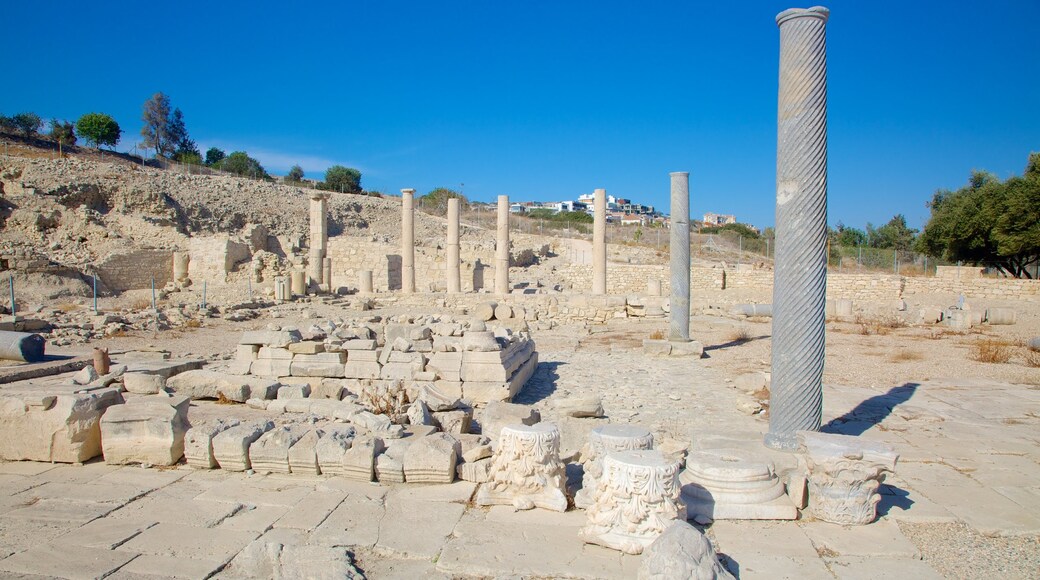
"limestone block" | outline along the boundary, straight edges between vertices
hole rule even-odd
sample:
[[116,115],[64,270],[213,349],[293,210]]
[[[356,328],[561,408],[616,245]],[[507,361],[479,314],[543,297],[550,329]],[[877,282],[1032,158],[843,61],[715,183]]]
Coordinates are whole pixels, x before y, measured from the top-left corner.
[[355,567],[351,553],[344,547],[331,547],[269,541],[268,536],[264,535],[251,543],[235,556],[228,566],[224,573],[233,578],[264,578],[280,580],[326,579],[360,580],[365,576]]
[[572,396],[559,401],[556,405],[557,410],[566,416],[578,418],[595,418],[604,416],[604,411],[601,398],[594,396]]
[[45,398],[37,397],[36,404],[28,404],[23,398],[14,396],[0,396],[0,459],[11,461],[25,460],[69,463],[84,462],[102,453],[100,422],[101,416],[109,406],[123,404],[123,398],[115,388],[80,394],[61,394]]
[[74,374],[70,381],[77,385],[87,385],[97,380],[100,376],[92,365],[87,365]]
[[[167,389],[186,396],[192,399],[216,399],[221,395],[230,400],[243,403],[250,398],[258,398],[267,399],[274,398],[279,382],[257,377],[233,375],[213,371],[199,370],[190,370],[171,377],[167,381]],[[261,361],[254,361],[255,365]]]
[[465,434],[470,432],[472,419],[472,409],[466,408],[456,410],[436,412],[432,414],[432,424],[436,426],[443,432],[453,434]]
[[588,442],[582,453],[582,462],[584,469],[581,489],[575,494],[574,501],[576,507],[584,509],[591,507],[593,500],[593,496],[598,484],[598,479],[603,476],[603,460],[607,453],[630,450],[648,450],[653,448],[654,439],[652,434],[649,430],[633,425],[612,424],[594,428],[589,434]]
[[238,426],[241,422],[237,419],[218,419],[194,425],[185,433],[184,442],[184,453],[187,464],[195,469],[213,469],[220,466],[213,454],[213,438],[218,434],[232,427]]
[[943,312],[941,308],[933,307],[921,308],[919,318],[921,324],[934,324],[940,322],[943,318]]
[[679,579],[706,580],[733,580],[734,578],[721,564],[710,540],[696,528],[683,521],[675,520],[668,525],[657,539],[646,548],[637,576],[638,580],[668,580]]
[[429,361],[426,365],[426,369],[437,373],[438,377],[447,380],[461,380],[462,352],[434,352],[430,357]]
[[251,468],[258,473],[289,473],[290,469],[288,461],[289,448],[306,434],[305,428],[295,426],[278,426],[262,435],[249,447],[249,457]]
[[420,400],[412,402],[409,406],[407,413],[409,420],[409,424],[414,425],[433,425],[434,423],[428,407],[424,401]]
[[743,374],[737,377],[734,382],[734,386],[738,389],[746,393],[752,393],[767,387],[769,383],[769,376],[766,372],[756,371]]
[[167,466],[177,463],[184,454],[184,436],[189,426],[187,417],[190,401],[187,397],[174,395],[153,395],[133,399],[126,404],[109,407],[101,419],[101,436],[105,463],[118,465],[136,463]]
[[989,308],[986,312],[986,322],[991,325],[1013,325],[1016,321],[1016,311],[1010,308]]
[[475,483],[486,483],[489,479],[490,468],[492,463],[490,458],[486,458],[470,462],[462,463],[457,466],[457,472],[458,478],[464,481]]
[[366,411],[361,411],[354,414],[350,419],[352,423],[359,427],[373,432],[380,431],[384,431],[390,429],[391,421],[389,417],[385,415],[379,415]]
[[250,374],[266,377],[273,377],[290,376],[291,372],[291,360],[281,360],[259,359],[252,362],[250,366]]
[[434,336],[431,347],[433,352],[462,352],[462,336]]
[[377,342],[373,339],[351,339],[345,341],[342,346],[342,349],[348,351],[374,351],[377,347]]
[[166,384],[166,380],[162,375],[140,372],[131,372],[123,375],[123,384],[126,391],[135,394],[157,394],[165,388]]
[[384,453],[376,457],[375,471],[377,480],[381,483],[404,483],[406,480],[404,468],[402,461]]
[[420,438],[409,446],[405,454],[403,463],[405,480],[410,483],[451,483],[454,479],[458,455],[457,450],[457,443],[450,435],[439,433]]
[[314,399],[329,399],[337,401],[341,400],[347,391],[344,380],[338,379],[327,378],[320,381],[312,390],[310,397]]
[[311,390],[309,385],[285,385],[278,388],[277,395],[277,399],[301,399],[306,398],[310,395]]
[[[446,397],[451,400],[461,400],[463,397],[462,384],[461,380],[457,381],[445,380],[435,380],[433,383],[436,389]],[[427,400],[427,404],[429,405],[431,401]]]
[[603,473],[592,496],[593,503],[586,511],[589,523],[579,531],[579,537],[586,542],[600,545],[637,556],[663,533],[665,528],[674,520],[686,520],[686,509],[680,498],[680,486],[678,481],[679,463],[665,458],[658,450],[631,450],[608,453],[603,461]]
[[239,341],[239,344],[250,345],[257,345],[284,348],[291,344],[302,340],[299,330],[278,331],[260,330],[255,331],[245,331]]
[[347,353],[344,351],[337,351],[333,352],[325,352],[313,354],[298,354],[294,355],[293,362],[295,363],[299,362],[318,363],[341,364],[345,363],[347,359]]
[[344,367],[344,377],[350,379],[376,379],[380,378],[381,372],[381,365],[377,362],[348,360]]
[[687,458],[686,469],[678,476],[682,486],[683,498],[687,506],[687,518],[702,523],[723,519],[754,519],[789,520],[797,518],[797,511],[791,501],[786,497],[784,484],[777,475],[772,462],[751,452],[738,449],[715,449],[690,453]]
[[319,439],[315,446],[315,453],[321,473],[327,475],[343,475],[343,456],[351,447],[355,434],[354,427],[343,425],[330,425],[324,429],[324,433]]
[[670,341],[662,339],[643,339],[643,353],[654,356],[667,356],[671,354],[672,344]]
[[316,448],[318,442],[324,433],[321,429],[316,428],[312,428],[296,441],[288,450],[288,462],[291,473],[296,474],[303,474],[316,475],[320,474]]
[[275,427],[272,421],[258,421],[238,425],[225,430],[214,436],[212,440],[213,456],[221,468],[228,471],[245,471],[251,468],[249,453],[250,446],[261,436]]
[[326,352],[325,345],[323,342],[313,341],[301,341],[303,342],[292,343],[288,345],[288,350],[294,354],[317,354]]
[[497,303],[493,302],[488,302],[486,303],[482,303],[475,306],[472,312],[473,315],[477,320],[486,321],[494,320]]
[[494,316],[496,320],[507,320],[513,318],[513,309],[509,305],[503,304],[499,304],[495,307]]
[[367,482],[373,481],[375,462],[375,458],[384,448],[382,440],[377,437],[356,437],[355,437],[351,446],[343,455],[341,465],[341,475],[348,480]]
[[899,456],[892,447],[884,443],[868,441],[858,437],[805,431],[798,431],[797,436],[805,455],[809,473],[808,482],[809,510],[812,515],[821,520],[843,525],[862,525],[872,523],[876,518],[876,506],[881,499],[878,491],[886,472],[894,471]]
[[[376,350],[358,350],[346,351],[348,354],[348,362],[368,362],[379,363],[380,357],[382,350],[378,349]],[[387,355],[389,357],[389,350]]]
[[315,401],[305,398],[290,398],[280,400],[284,402],[284,412],[291,413],[297,413],[304,414],[312,412]]
[[415,373],[422,372],[423,368],[420,364],[409,362],[388,362],[380,368],[379,378],[386,380],[410,380],[414,378]]
[[463,337],[463,350],[469,352],[488,352],[501,350],[502,346],[497,340],[493,331],[476,331],[470,330],[465,333]]
[[418,399],[424,402],[432,412],[450,411],[459,407],[460,403],[459,398],[446,393],[435,385],[424,384],[418,389]]
[[279,347],[270,347],[264,346],[259,348],[256,359],[261,360],[293,360],[295,354],[287,348]]
[[670,356],[692,356],[696,358],[702,358],[704,351],[703,345],[698,341],[691,340],[689,341],[671,341],[671,347]]
[[532,406],[500,402],[490,402],[484,409],[478,412],[477,417],[481,432],[490,439],[494,448],[503,428],[507,425],[515,424],[528,425],[534,425],[540,422],[541,418],[539,411]]
[[559,456],[560,433],[554,425],[540,423],[531,426],[516,424],[503,426],[492,460],[488,482],[479,489],[475,500],[478,506],[511,505],[520,511],[537,507],[562,512],[567,508],[565,467]]
[[317,399],[312,397],[306,400],[310,403],[310,413],[328,419],[334,419],[336,414],[342,407],[341,402],[333,399]]

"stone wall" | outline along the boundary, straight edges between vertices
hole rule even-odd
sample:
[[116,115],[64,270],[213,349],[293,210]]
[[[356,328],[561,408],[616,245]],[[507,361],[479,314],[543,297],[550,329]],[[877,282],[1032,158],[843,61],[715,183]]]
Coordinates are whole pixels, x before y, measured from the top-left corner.
[[129,290],[150,288],[153,278],[156,288],[163,288],[172,278],[172,254],[171,250],[153,249],[143,249],[109,254],[97,264],[98,278],[109,291],[120,292]]
[[190,260],[189,265],[189,276],[194,282],[199,283],[206,281],[212,283],[225,281],[227,273],[233,271],[237,265],[247,261],[252,257],[249,245],[240,241],[233,240],[226,236],[190,238],[189,243]]

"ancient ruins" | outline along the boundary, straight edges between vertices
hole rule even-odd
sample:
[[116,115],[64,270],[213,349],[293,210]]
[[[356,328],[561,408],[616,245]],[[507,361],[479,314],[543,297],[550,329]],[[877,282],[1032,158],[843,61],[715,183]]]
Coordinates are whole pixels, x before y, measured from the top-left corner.
[[[4,238],[2,262],[10,274],[12,305],[0,331],[0,575],[23,577],[419,578],[549,577],[572,578],[938,577],[957,575],[959,559],[948,546],[969,537],[980,554],[1013,553],[1022,560],[1005,574],[1035,573],[1040,517],[1037,369],[1030,361],[1040,345],[1040,282],[984,278],[970,268],[941,267],[934,277],[827,269],[826,8],[788,9],[776,17],[780,38],[775,260],[746,263],[742,253],[707,258],[691,252],[689,171],[669,173],[671,224],[666,249],[608,241],[605,189],[595,189],[591,237],[565,238],[511,225],[509,196],[498,195],[493,221],[481,222],[452,197],[438,215],[417,210],[414,188],[378,198],[154,171],[37,160],[0,163],[0,192],[21,204],[3,218],[41,243],[50,230],[77,228],[46,256]],[[263,201],[233,211],[174,199],[175,181],[191,191],[225,189]],[[1027,363],[999,371],[962,354],[982,340],[1003,340]],[[56,256],[87,254],[91,243],[109,248],[74,272]],[[130,187],[103,192],[81,175],[91,170]],[[91,199],[107,195],[105,205],[126,210],[119,223],[90,207]],[[285,198],[266,226],[263,205]],[[16,300],[17,282],[33,298]]]

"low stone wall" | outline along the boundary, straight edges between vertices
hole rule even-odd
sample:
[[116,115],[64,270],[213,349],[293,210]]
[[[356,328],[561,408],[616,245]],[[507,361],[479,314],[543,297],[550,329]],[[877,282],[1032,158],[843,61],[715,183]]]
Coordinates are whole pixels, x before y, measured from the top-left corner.
[[153,278],[156,288],[163,288],[172,278],[172,254],[171,250],[153,249],[142,249],[110,254],[97,264],[97,271],[98,277],[107,289],[117,292],[130,290],[150,288]]

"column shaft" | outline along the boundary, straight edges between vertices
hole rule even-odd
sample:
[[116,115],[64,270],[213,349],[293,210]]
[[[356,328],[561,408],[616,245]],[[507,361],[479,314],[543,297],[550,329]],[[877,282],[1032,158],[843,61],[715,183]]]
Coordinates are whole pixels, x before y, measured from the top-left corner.
[[593,242],[593,272],[592,295],[602,295],[606,294],[606,217],[606,193],[604,189],[594,189],[594,219]]
[[776,234],[773,306],[772,371],[769,431],[765,438],[766,446],[794,451],[799,446],[795,433],[799,430],[819,430],[822,417],[822,378],[825,350],[825,331],[827,204],[826,23],[829,13],[825,7],[790,9],[777,15],[780,37],[778,116]]
[[446,286],[449,293],[461,293],[460,258],[460,202],[458,198],[449,198],[447,205],[447,217],[448,221],[447,242]]
[[509,294],[509,260],[510,256],[509,243],[509,197],[501,194],[498,198],[497,215],[497,236],[495,262],[495,293],[500,295]]
[[689,172],[684,172],[671,172],[670,262],[671,282],[670,309],[670,328],[669,341],[690,341],[689,327],[690,305],[690,241],[689,218]]
[[402,286],[401,291],[406,294],[415,293],[414,238],[414,189],[402,189],[402,240],[401,244],[402,264]]

